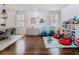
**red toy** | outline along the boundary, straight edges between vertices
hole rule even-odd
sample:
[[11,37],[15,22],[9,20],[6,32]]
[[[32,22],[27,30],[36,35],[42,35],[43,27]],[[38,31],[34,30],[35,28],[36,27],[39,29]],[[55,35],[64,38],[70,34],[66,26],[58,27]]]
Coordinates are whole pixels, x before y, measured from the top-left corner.
[[79,40],[75,39],[74,38],[74,42],[79,48]]
[[58,34],[54,34],[53,37],[58,39],[64,36],[62,35],[64,34],[59,34],[61,33]]
[[62,38],[64,37],[60,38],[59,39],[59,43],[63,44],[64,45],[70,45],[71,43],[71,38],[70,37],[66,38]]
[[56,38],[58,37],[58,34],[54,34],[53,37]]

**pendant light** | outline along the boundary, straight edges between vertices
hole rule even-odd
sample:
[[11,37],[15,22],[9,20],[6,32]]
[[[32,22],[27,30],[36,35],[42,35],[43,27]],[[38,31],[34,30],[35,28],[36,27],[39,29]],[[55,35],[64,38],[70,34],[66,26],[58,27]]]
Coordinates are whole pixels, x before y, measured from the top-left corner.
[[5,9],[5,4],[3,4],[3,9],[1,15],[2,20],[3,19],[7,19],[8,17],[8,16]]

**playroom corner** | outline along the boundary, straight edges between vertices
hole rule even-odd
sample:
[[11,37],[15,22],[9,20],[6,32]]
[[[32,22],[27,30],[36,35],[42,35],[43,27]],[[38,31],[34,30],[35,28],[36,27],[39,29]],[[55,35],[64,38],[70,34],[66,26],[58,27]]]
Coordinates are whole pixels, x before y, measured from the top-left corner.
[[[78,5],[70,5],[68,6],[62,10],[61,11],[62,15],[61,16],[61,26],[57,26],[57,23],[56,26],[53,26],[55,22],[53,23],[52,24],[49,28],[48,30],[43,30],[41,33],[41,35],[43,38],[46,48],[54,48],[52,47],[61,48],[78,48],[79,46],[79,16],[77,16],[78,12],[77,14],[78,10],[76,10],[74,8],[78,7],[76,6]],[[71,11],[72,8],[74,10]],[[52,18],[55,19],[55,17]],[[71,9],[70,9],[70,6],[71,8]],[[76,11],[76,13],[74,12]]]

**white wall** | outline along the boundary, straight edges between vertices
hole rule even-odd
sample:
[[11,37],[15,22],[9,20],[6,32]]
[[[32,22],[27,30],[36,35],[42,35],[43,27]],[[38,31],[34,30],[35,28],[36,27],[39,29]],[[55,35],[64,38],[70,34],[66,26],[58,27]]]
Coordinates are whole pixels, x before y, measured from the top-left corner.
[[15,11],[9,11],[7,12],[8,16],[7,23],[6,22],[7,26],[8,27],[14,27],[15,29],[15,25],[16,13]]
[[[49,24],[48,20],[51,20],[46,18],[48,17],[48,12],[46,11],[29,11],[27,12],[26,13],[26,20],[25,18],[27,25],[27,27],[32,27],[33,26],[39,28],[42,26],[44,26],[48,27],[49,25]],[[39,17],[39,19],[36,19],[36,24],[31,24],[31,17],[37,17],[35,18]],[[42,18],[46,21],[45,22],[44,24],[40,24],[39,22],[41,17]]]
[[69,5],[65,8],[61,10],[61,18],[62,22],[65,20],[67,20],[75,16],[79,16],[79,4],[71,4],[73,5]]
[[[17,27],[17,32],[15,33],[20,34],[26,34],[26,29],[28,28],[32,28],[32,26],[35,28],[39,28],[45,26],[45,27],[49,27],[50,23],[49,22],[50,20],[48,16],[48,12],[46,11],[27,11],[23,12],[19,12],[15,14],[18,15],[16,14],[21,14],[25,15],[25,20],[24,24],[25,22],[24,27]],[[37,19],[36,20],[36,24],[31,24],[31,17],[37,17],[35,18],[39,17],[44,18],[45,22],[46,23],[42,24],[39,23],[40,19],[41,18]],[[47,19],[47,17],[48,17],[48,18]]]
[[[43,26],[49,27],[50,25],[50,16],[48,15],[56,14],[54,13],[58,14],[57,13],[60,14],[57,12],[58,13],[54,12],[56,13],[53,12],[41,11],[27,11],[21,12],[11,11],[7,11],[8,16],[7,23],[7,27],[12,27],[16,27],[16,29],[16,34],[26,34],[26,30],[28,27],[32,27],[33,26],[35,28],[39,28]],[[17,14],[21,14],[25,15],[25,22],[24,27],[17,27],[16,26],[16,22],[15,19],[16,21],[16,16]],[[37,21],[36,24],[31,24],[31,17],[38,17],[38,16],[42,18],[44,18],[45,22],[44,24],[40,24],[39,21],[40,20],[35,20]],[[1,20],[0,19],[0,21],[1,21]]]
[[[51,12],[47,11],[29,11],[27,12],[26,13],[26,17],[25,15],[26,18],[25,19],[26,23],[26,27],[32,27],[33,26],[39,28],[43,26],[48,27],[50,26],[51,16],[52,15],[58,15],[58,19],[57,17],[58,21],[58,27],[60,24],[60,20],[61,22],[60,17],[60,13],[62,12],[58,11],[49,11]],[[44,18],[45,22],[44,24],[39,23],[40,19],[38,19],[36,20],[36,24],[32,25],[34,24],[31,24],[31,17],[37,17]]]
[[[60,12],[59,11],[57,12],[50,11],[52,12],[44,11],[26,11],[22,12],[17,12],[16,15],[20,14],[18,15],[22,14],[26,16],[25,17],[24,23],[25,23],[23,27],[16,27],[17,31],[16,29],[16,34],[26,34],[26,29],[28,28],[32,28],[32,26],[35,28],[45,27],[49,28],[50,26],[50,15],[54,15],[55,14],[59,15],[58,20],[59,20],[58,23],[59,26],[60,22]],[[36,24],[31,24],[31,17],[37,17],[35,18],[40,17],[39,19],[36,19]],[[44,18],[45,22],[46,23],[41,24],[40,22],[39,24],[40,18]]]

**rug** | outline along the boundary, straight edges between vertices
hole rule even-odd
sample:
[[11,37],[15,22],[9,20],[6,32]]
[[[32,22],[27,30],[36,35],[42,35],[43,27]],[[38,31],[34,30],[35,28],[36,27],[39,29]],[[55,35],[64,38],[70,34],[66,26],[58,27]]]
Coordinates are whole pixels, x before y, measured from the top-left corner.
[[18,40],[24,36],[22,35],[11,35],[9,38],[4,40],[0,41],[0,51],[4,50],[6,48]]
[[43,37],[44,43],[46,48],[54,48],[52,47],[57,48],[77,48],[77,47],[72,41],[72,44],[70,45],[63,45],[58,42],[58,39],[56,39],[52,37],[51,36],[51,40],[49,40],[49,37]]

